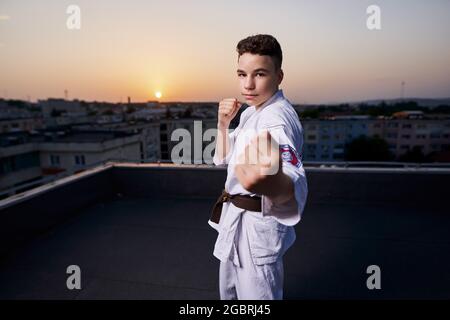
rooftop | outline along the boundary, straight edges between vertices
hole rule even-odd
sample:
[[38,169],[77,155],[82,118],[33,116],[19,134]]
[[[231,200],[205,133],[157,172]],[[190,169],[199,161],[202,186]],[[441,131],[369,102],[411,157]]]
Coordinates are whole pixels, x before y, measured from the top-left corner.
[[[81,173],[50,183],[0,201],[0,299],[218,299],[218,260],[211,255],[217,234],[207,223],[211,206],[222,188],[226,175],[226,169],[202,165],[141,164],[110,162]],[[402,298],[450,298],[450,217],[447,203],[450,168],[359,168],[307,167],[309,194],[302,221],[296,226],[297,240],[285,257],[285,299],[369,298],[397,299]],[[381,290],[368,290],[366,286],[366,268],[374,264],[381,268]],[[81,290],[67,290],[66,284],[68,265],[78,265],[81,269]]]
[[75,143],[91,143],[102,142],[136,135],[133,133],[129,133],[124,131],[98,130],[83,130],[69,129],[66,127],[60,127],[62,128],[36,130],[32,133],[24,131],[4,133],[0,134],[0,147],[7,147],[28,143],[41,142],[68,143],[68,142]]

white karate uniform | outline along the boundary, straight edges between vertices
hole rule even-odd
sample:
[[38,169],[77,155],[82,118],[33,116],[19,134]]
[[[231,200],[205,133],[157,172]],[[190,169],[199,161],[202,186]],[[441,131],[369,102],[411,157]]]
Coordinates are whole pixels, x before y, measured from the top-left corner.
[[213,253],[220,261],[219,279],[220,295],[221,299],[283,299],[283,263],[282,258],[287,249],[294,243],[296,236],[293,226],[299,222],[306,202],[307,194],[307,181],[302,162],[303,129],[296,113],[289,101],[284,96],[282,90],[279,90],[257,110],[252,106],[248,107],[241,115],[238,127],[229,134],[230,148],[226,157],[221,161],[214,154],[213,163],[218,166],[228,165],[225,189],[230,194],[256,195],[243,188],[234,173],[234,167],[239,156],[250,141],[252,137],[264,130],[268,130],[273,138],[279,144],[282,160],[282,167],[283,173],[290,177],[294,183],[295,195],[290,201],[281,205],[274,205],[268,196],[260,195],[262,199],[262,212],[255,212],[242,209],[235,206],[230,202],[224,202],[220,220],[218,224],[211,221],[207,222],[218,231],[218,236]]

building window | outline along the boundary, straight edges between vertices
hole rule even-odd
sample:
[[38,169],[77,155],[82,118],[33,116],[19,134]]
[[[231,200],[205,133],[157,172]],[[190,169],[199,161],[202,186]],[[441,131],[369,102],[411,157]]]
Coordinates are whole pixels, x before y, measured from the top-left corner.
[[60,159],[59,155],[50,155],[50,164],[53,166],[59,166],[60,164]]
[[14,157],[15,159],[16,169],[18,170],[25,169],[33,167],[40,167],[39,152],[34,152],[23,154],[18,155]]
[[404,124],[403,123],[402,128],[412,128],[412,125],[410,124]]
[[316,139],[316,135],[308,135],[307,138],[307,140],[315,140]]
[[430,136],[430,138],[435,139],[439,139],[440,138],[440,134],[438,133],[431,133]]
[[1,158],[0,161],[0,174],[4,174],[15,171],[15,162],[12,156],[11,157]]
[[75,155],[75,164],[78,165],[85,165],[85,156],[83,155]]
[[401,138],[406,139],[410,139],[410,135],[402,135]]
[[166,144],[168,140],[168,136],[167,133],[161,133],[160,135],[160,139],[161,143],[165,142]]

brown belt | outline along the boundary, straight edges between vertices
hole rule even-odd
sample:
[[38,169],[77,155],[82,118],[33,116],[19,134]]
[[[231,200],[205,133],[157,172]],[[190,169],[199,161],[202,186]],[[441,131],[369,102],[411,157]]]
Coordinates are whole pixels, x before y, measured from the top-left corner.
[[221,215],[222,207],[224,202],[231,201],[232,204],[242,209],[259,212],[261,211],[261,197],[257,196],[242,195],[238,194],[232,195],[227,192],[223,189],[222,193],[217,200],[213,208],[210,220],[215,223],[219,223]]

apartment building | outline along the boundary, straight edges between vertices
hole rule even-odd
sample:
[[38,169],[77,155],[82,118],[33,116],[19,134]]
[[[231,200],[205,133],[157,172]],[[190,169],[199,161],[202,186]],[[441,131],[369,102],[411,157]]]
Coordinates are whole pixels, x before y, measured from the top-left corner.
[[131,161],[141,161],[141,143],[139,134],[121,132],[60,130],[47,130],[32,134],[25,132],[0,135],[0,190],[14,187],[41,179],[43,177],[58,174],[62,172],[79,172],[92,165],[112,159],[125,159]]
[[416,147],[420,149],[425,155],[434,152],[441,152],[446,150],[450,150],[450,119],[442,118],[406,117],[378,118],[371,118],[368,116],[337,116],[324,120],[320,120],[316,119],[312,120],[307,119],[301,120],[304,130],[304,146],[303,153],[305,161],[339,161],[344,159],[345,144],[349,143],[354,139],[360,136],[374,137],[377,136],[386,140],[390,150],[397,160],[402,155]]

